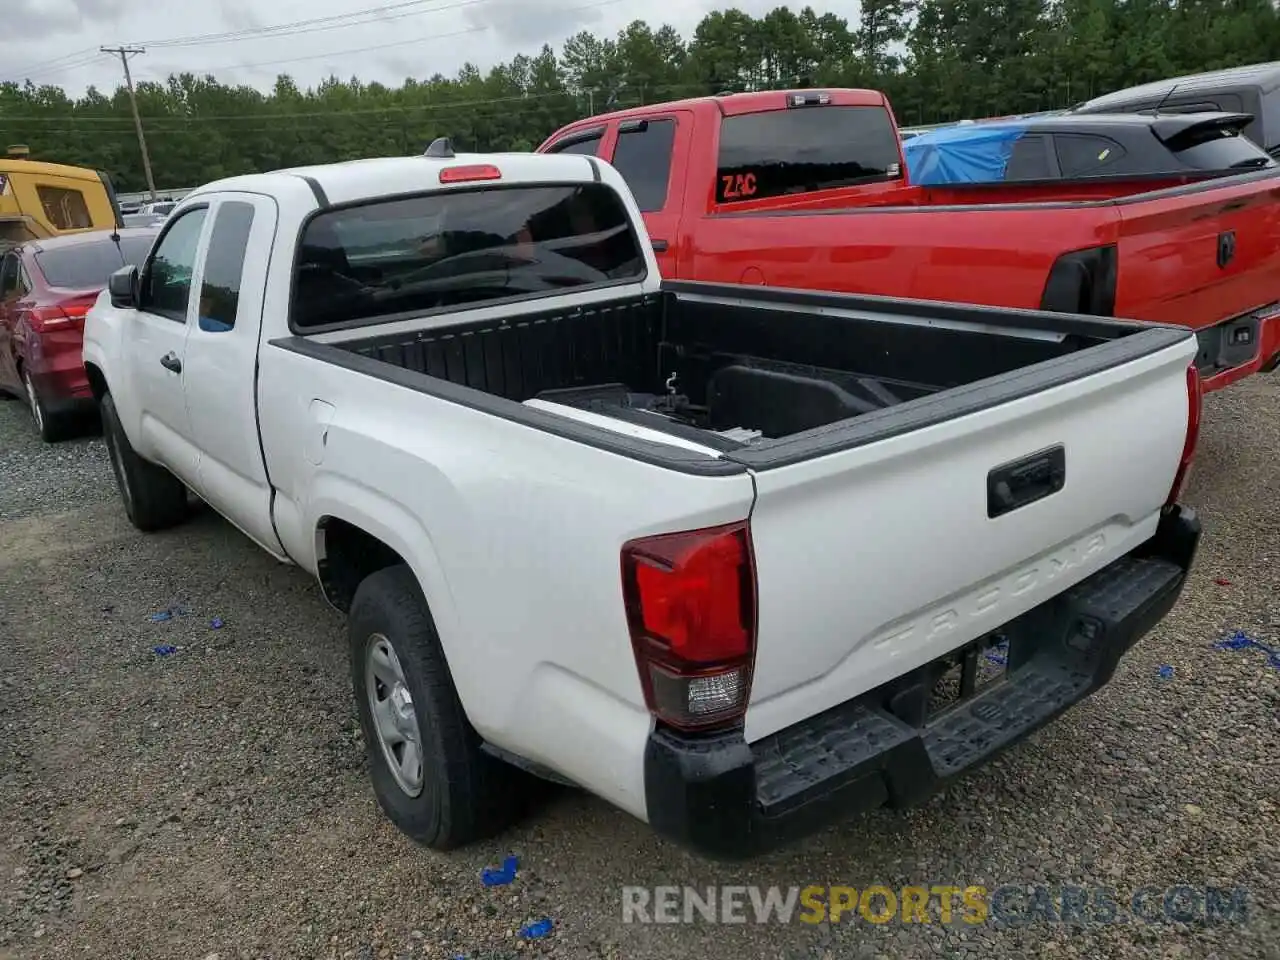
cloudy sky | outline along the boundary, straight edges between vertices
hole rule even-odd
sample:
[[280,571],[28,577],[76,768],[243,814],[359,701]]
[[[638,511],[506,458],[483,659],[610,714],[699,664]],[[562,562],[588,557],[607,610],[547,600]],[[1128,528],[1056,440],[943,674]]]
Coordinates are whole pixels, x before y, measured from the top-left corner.
[[[2,0],[5,27],[0,36],[0,81],[25,79],[64,86],[74,96],[92,84],[109,90],[121,81],[120,60],[99,53],[101,45],[146,45],[147,53],[130,59],[136,80],[161,80],[173,72],[213,73],[220,81],[268,88],[278,73],[289,73],[304,87],[333,74],[398,85],[407,75],[423,79],[437,72],[450,76],[467,60],[486,68],[520,52],[535,53],[544,42],[559,48],[565,38],[582,29],[611,36],[634,19],[644,19],[656,27],[668,22],[688,37],[704,13],[733,5],[757,16],[780,4],[782,0],[652,0],[409,0],[202,0]],[[814,9],[856,20],[858,0],[809,0]],[[249,31],[295,24],[268,36],[253,36]]]

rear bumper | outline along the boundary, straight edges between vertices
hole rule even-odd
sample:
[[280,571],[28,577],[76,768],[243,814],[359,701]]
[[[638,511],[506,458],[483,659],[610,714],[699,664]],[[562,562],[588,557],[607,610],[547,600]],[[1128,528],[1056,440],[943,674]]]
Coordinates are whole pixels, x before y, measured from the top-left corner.
[[79,351],[61,350],[56,353],[43,355],[39,360],[31,363],[32,380],[42,400],[50,411],[67,410],[93,406],[93,397],[81,355]]
[[740,730],[696,738],[660,728],[651,733],[645,752],[645,789],[649,822],[660,834],[717,860],[749,857],[800,837],[849,814],[884,806],[899,808],[920,802],[946,783],[1013,744],[1108,683],[1123,653],[1166,615],[1178,599],[1199,543],[1201,526],[1193,510],[1177,506],[1163,516],[1155,536],[1146,544],[1007,626],[1007,678],[926,723],[912,715],[913,676],[905,677],[750,745]]
[[1208,393],[1219,390],[1256,373],[1268,373],[1280,367],[1280,316],[1270,316],[1257,321],[1254,332],[1257,346],[1256,351],[1236,364],[1223,369],[1220,365],[1224,359],[1232,359],[1230,355],[1240,349],[1222,344],[1222,338],[1229,337],[1236,328],[1249,325],[1247,318],[1227,322],[1197,333],[1202,351],[1200,360],[1203,390]]

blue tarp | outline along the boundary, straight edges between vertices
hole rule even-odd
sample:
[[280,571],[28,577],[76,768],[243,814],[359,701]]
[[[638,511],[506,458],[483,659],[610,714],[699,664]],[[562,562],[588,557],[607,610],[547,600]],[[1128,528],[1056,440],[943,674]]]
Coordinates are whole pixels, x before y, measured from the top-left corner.
[[903,147],[910,183],[927,186],[960,183],[986,183],[1002,181],[1014,144],[1027,130],[1027,123],[993,123],[959,125],[936,130],[905,140]]

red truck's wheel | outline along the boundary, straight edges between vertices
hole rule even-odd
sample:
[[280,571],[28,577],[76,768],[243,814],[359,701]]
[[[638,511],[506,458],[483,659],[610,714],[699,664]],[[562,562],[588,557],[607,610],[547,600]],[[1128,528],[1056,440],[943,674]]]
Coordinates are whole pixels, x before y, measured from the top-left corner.
[[512,780],[519,772],[482,751],[480,738],[467,719],[455,689],[426,601],[411,570],[403,565],[383,569],[368,576],[357,589],[348,617],[352,680],[375,794],[384,813],[409,837],[433,849],[450,849],[484,837],[508,825],[515,812]]
[[102,398],[100,407],[104,436],[114,474],[130,521],[137,528],[145,532],[163,529],[180,523],[187,515],[188,504],[186,486],[168,471],[139,457],[132,447],[121,425],[112,397],[108,394]]

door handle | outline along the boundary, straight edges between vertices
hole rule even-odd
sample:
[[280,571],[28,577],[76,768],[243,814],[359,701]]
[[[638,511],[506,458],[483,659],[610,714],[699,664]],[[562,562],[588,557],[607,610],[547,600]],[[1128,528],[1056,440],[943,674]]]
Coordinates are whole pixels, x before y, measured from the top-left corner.
[[661,239],[653,239],[651,242],[652,249],[657,253],[667,252],[669,246],[668,241]]
[[182,362],[172,351],[160,359],[160,364],[167,369],[175,373],[180,373],[182,369]]

